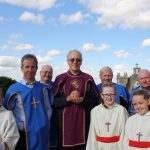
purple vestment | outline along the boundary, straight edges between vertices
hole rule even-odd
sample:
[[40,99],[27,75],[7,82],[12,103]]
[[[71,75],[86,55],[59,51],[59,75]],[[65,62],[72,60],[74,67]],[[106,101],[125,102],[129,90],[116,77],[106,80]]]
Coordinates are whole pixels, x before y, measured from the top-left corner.
[[[79,75],[72,75],[69,71],[67,72],[62,74],[58,76],[57,77],[55,81],[52,89],[55,95],[59,92],[60,88],[61,87],[62,87],[61,92],[63,92],[65,99],[72,91],[76,90],[80,93],[80,97],[82,97],[84,98],[83,102],[79,104],[71,103],[73,102],[68,102],[68,105],[63,106],[62,119],[62,146],[66,147],[70,147],[80,145],[86,144],[86,120],[86,116],[85,107],[81,104],[86,100],[85,98],[87,93],[89,93],[91,89],[90,90],[91,86],[94,90],[95,95],[97,95],[97,99],[99,97],[98,92],[98,91],[92,77],[89,75],[85,73],[81,72],[80,73]],[[99,101],[95,104],[95,99],[93,99],[94,106],[95,105],[97,105]],[[92,96],[90,101],[92,102]]]

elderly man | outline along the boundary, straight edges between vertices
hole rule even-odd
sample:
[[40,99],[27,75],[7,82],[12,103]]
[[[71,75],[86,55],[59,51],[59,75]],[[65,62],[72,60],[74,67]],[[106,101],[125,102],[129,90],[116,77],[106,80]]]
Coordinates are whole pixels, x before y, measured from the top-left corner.
[[[114,83],[113,82],[114,86],[115,84],[116,90],[115,102],[122,105],[128,110],[129,106],[129,94],[127,90],[124,86]],[[100,76],[99,74],[102,83],[98,84],[97,87],[101,93],[102,86],[106,84],[111,83],[113,78],[113,72],[111,68],[107,66],[103,67],[100,71]]]
[[2,94],[2,90],[0,88],[0,121],[1,119],[0,124],[0,150],[14,150],[18,141],[19,137],[19,133],[18,130],[14,116],[12,112],[7,110],[2,106],[1,105],[3,98]]
[[52,80],[53,73],[53,69],[52,66],[48,65],[44,65],[41,70],[40,73],[40,79],[41,77],[40,82],[46,84],[51,88],[53,83],[51,80]]
[[58,150],[85,150],[85,148],[88,132],[90,120],[90,111],[92,108],[100,103],[100,99],[99,95],[98,90],[93,79],[90,75],[85,73],[80,70],[80,67],[82,63],[82,55],[80,51],[76,50],[72,50],[68,53],[67,57],[67,61],[69,68],[70,69],[66,72],[57,76],[53,86],[52,89],[54,93],[55,97],[54,98],[54,107],[56,108],[58,121],[57,120],[58,142]]
[[16,120],[20,135],[20,139],[16,147],[16,150],[48,150],[49,144],[49,122],[51,115],[51,106],[50,104],[53,99],[53,95],[47,90],[47,86],[36,81],[35,77],[38,67],[38,62],[37,57],[31,54],[27,54],[22,57],[21,62],[21,68],[23,75],[23,77],[21,81],[14,84],[10,86],[6,93],[6,94],[3,105],[8,109],[13,111]]
[[[130,94],[130,98],[132,101],[132,96],[136,91],[143,90],[147,91],[150,96],[150,71],[146,69],[143,69],[138,73],[137,78],[138,83],[139,81],[139,86],[134,89],[133,90]],[[136,114],[135,113],[135,111],[133,106],[131,102],[130,111],[130,115]]]
[[[48,86],[48,88],[50,91],[53,84],[52,78],[53,76],[53,70],[52,66],[46,64],[46,65],[43,66],[40,71],[40,83],[42,83]],[[50,150],[55,150],[56,148],[57,142],[57,138],[56,123],[56,110],[53,110],[52,108],[52,114],[50,122]]]

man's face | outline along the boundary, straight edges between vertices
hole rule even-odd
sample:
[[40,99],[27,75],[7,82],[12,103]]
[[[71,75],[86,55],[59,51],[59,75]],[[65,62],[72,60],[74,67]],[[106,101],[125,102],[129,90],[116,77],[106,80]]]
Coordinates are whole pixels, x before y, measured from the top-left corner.
[[102,74],[101,73],[100,78],[103,85],[104,83],[104,85],[109,83],[112,82],[113,75],[112,75],[111,71],[107,70],[104,70]]
[[150,74],[146,71],[142,71],[144,72],[140,72],[138,76],[138,80],[140,84],[140,85],[143,89],[147,89],[150,88]]
[[68,60],[67,61],[67,62],[69,66],[69,70],[73,73],[75,73],[79,72],[81,64],[82,64],[82,60],[80,54],[77,52],[72,52],[69,56]]
[[23,76],[26,81],[30,83],[30,82],[34,82],[36,73],[37,71],[37,67],[36,62],[32,59],[25,59],[21,67],[22,73],[23,71]]
[[46,66],[40,71],[41,81],[47,84],[49,84],[52,79],[53,71],[53,69],[51,67],[47,66]]

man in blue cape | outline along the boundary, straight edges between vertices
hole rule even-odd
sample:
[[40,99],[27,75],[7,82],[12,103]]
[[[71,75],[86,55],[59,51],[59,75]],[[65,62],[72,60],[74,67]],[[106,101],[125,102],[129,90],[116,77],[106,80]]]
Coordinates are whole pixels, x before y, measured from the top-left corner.
[[102,86],[105,84],[107,84],[111,82],[113,83],[116,89],[116,93],[115,102],[122,105],[123,106],[128,110],[129,110],[129,94],[126,88],[123,86],[112,82],[113,74],[113,72],[111,68],[107,66],[103,67],[100,71],[100,78],[102,83],[98,84],[97,87],[101,93]]
[[[47,86],[48,86],[48,87],[50,90],[53,85],[52,76],[53,78],[53,67],[50,65],[46,64],[44,65],[43,65],[40,71],[40,80],[39,82]],[[55,150],[57,145],[57,138],[56,123],[56,112],[53,108],[52,110],[52,114],[50,122],[50,150]]]
[[48,150],[49,144],[49,124],[51,109],[51,104],[53,100],[53,95],[46,86],[40,83],[35,80],[35,76],[37,71],[37,66],[38,62],[36,57],[31,54],[27,54],[22,57],[21,62],[21,69],[23,73],[23,79],[19,82],[16,83],[11,86],[10,87],[6,93],[6,94],[3,105],[6,108],[13,111],[16,120],[20,135],[20,139],[16,147],[16,150]]

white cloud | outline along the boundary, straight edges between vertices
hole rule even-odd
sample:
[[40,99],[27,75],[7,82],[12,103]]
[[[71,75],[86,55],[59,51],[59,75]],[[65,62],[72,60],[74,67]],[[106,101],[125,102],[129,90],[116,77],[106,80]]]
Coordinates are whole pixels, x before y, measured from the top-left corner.
[[97,18],[97,23],[104,26],[104,27],[111,28],[119,27],[124,29],[141,28],[150,28],[150,12],[149,7],[150,9],[150,4],[149,0],[138,0],[134,1],[128,0],[88,0],[79,0],[80,4],[81,3],[90,9],[92,13],[96,13],[100,15],[98,19]]
[[[1,76],[5,76],[9,77],[18,81],[22,78],[22,73],[20,67],[20,59],[19,57],[7,56],[0,56],[0,74]],[[44,56],[38,55],[36,56],[38,60],[38,67],[39,69],[45,64],[50,64],[51,60],[52,62],[52,57],[48,56]],[[66,71],[67,67],[67,65],[65,65],[66,67],[59,66],[57,70],[57,71],[56,73],[54,69],[54,72],[55,76],[65,71]],[[37,81],[38,80],[40,79],[39,75],[39,71],[38,69],[36,76]]]
[[8,67],[14,67],[18,66],[19,63],[19,59],[15,57],[11,56],[0,56],[0,66],[6,67],[10,66]]
[[139,57],[143,57],[144,55],[143,51],[142,53],[141,51],[138,55]]
[[14,33],[9,36],[9,40],[14,41],[18,40],[18,39],[22,38],[22,35],[17,33]]
[[4,24],[9,22],[13,19],[6,18],[2,16],[0,16],[0,24]]
[[55,77],[56,76],[68,70],[68,65],[66,61],[62,62],[61,65],[57,66],[54,67],[55,72],[54,70]]
[[35,56],[37,57],[39,64],[39,66],[46,64],[47,64],[53,60],[53,58],[49,56],[44,56],[39,55]]
[[128,65],[122,64],[118,64],[116,65],[112,68],[114,76],[113,80],[116,82],[116,79],[117,73],[120,73],[121,77],[122,75],[123,77],[124,73],[127,73],[128,77],[132,75],[133,73],[133,69],[130,65],[130,68]]
[[20,21],[25,22],[32,22],[38,24],[44,24],[44,16],[42,14],[38,14],[36,15],[32,13],[28,12],[24,12],[19,18]]
[[114,54],[115,55],[120,58],[126,58],[132,55],[128,52],[124,50],[117,50],[119,51],[115,51]]
[[93,66],[89,64],[84,64],[83,62],[83,65],[81,67],[82,71],[87,73],[91,75],[96,83],[97,84],[101,83],[100,82],[99,73],[99,68],[93,67]]
[[5,18],[1,16],[0,17],[0,24],[5,23]]
[[146,62],[150,62],[150,58],[146,58],[145,60]]
[[75,13],[70,15],[66,15],[64,14],[60,15],[59,19],[61,19],[59,20],[65,24],[81,23],[83,22],[85,18],[89,17],[89,15],[87,14],[83,14],[83,13],[79,11]]
[[143,40],[142,45],[143,47],[150,46],[150,39],[144,39],[144,42]]
[[4,76],[14,79],[18,81],[21,80],[22,76],[22,73],[20,67],[20,59],[19,57],[9,56],[0,56],[0,76]]
[[26,44],[22,43],[24,44],[19,44],[14,47],[14,50],[19,51],[26,50],[30,50],[34,48],[31,44]]
[[47,52],[49,53],[46,53],[50,56],[53,56],[61,54],[61,51],[54,49]]
[[108,49],[109,47],[109,45],[105,44],[101,44],[101,45],[97,47],[92,43],[85,43],[82,47],[83,51],[104,51]]
[[82,46],[83,51],[91,51],[95,50],[95,47],[93,43],[87,43]]
[[34,50],[35,47],[32,45],[28,43],[23,43],[19,41],[22,37],[22,35],[20,34],[11,34],[8,38],[8,40],[5,45],[4,43],[1,47],[0,45],[0,50],[7,50],[11,51],[9,50],[14,51],[16,52],[17,50],[17,52],[22,51],[30,50]]
[[11,78],[15,80],[19,81],[22,77],[21,71],[19,66],[17,67],[0,67],[0,72],[1,76],[3,76]]
[[46,9],[51,8],[55,5],[56,1],[57,0],[0,0],[0,2],[3,2],[8,3],[14,5],[21,6],[27,8],[32,8],[37,9],[41,11]]
[[0,50],[5,50],[10,48],[11,47],[7,44],[3,44],[5,45],[0,46]]
[[95,49],[98,51],[103,51],[108,49],[109,47],[109,45],[103,44],[100,45],[100,46]]

